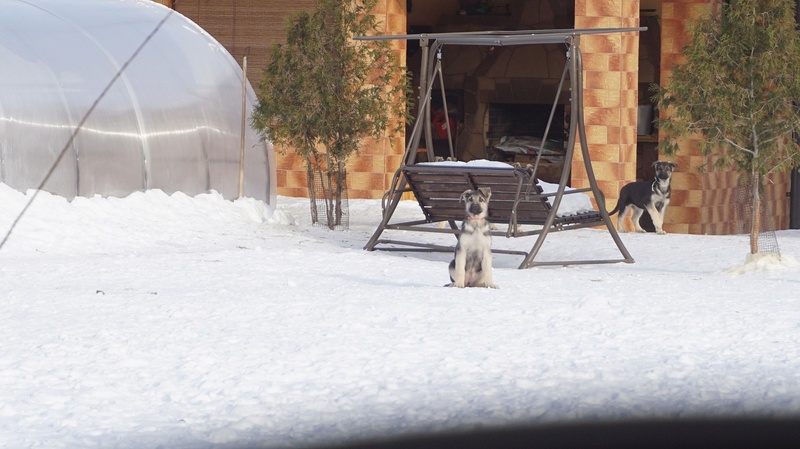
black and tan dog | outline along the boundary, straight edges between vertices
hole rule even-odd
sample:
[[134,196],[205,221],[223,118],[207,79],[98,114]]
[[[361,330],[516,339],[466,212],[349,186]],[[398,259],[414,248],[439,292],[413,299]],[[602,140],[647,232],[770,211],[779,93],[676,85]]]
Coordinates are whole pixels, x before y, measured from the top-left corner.
[[487,187],[476,190],[468,190],[462,193],[460,200],[465,202],[466,217],[462,225],[454,257],[449,266],[449,270],[451,283],[446,285],[452,287],[481,287],[498,288],[493,282],[490,225],[487,219],[489,199],[491,195],[491,189]]
[[624,219],[629,210],[633,210],[631,218],[636,232],[647,232],[641,226],[639,221],[645,210],[650,214],[655,230],[659,234],[665,234],[663,227],[665,212],[670,201],[671,191],[671,179],[673,171],[677,166],[675,163],[667,161],[657,161],[653,163],[656,173],[654,181],[639,181],[628,184],[622,187],[617,205],[608,215],[619,212],[617,220],[617,227],[620,232],[625,232]]

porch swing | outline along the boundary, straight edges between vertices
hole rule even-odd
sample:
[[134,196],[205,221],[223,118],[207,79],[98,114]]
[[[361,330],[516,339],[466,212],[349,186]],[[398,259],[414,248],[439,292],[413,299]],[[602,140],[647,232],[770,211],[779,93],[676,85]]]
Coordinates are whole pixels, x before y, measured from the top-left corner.
[[[505,231],[494,229],[491,235],[511,238],[536,237],[530,250],[492,249],[496,253],[524,256],[519,269],[535,266],[634,262],[609,218],[602,191],[598,187],[591,163],[584,125],[582,69],[580,35],[646,31],[644,27],[620,28],[451,33],[356,37],[360,40],[419,39],[422,52],[419,111],[406,146],[402,164],[395,172],[388,191],[384,195],[382,220],[365,246],[364,250],[409,251],[452,251],[455,247],[384,237],[392,231],[459,234],[458,222],[464,220],[464,207],[460,200],[462,192],[483,187],[491,187],[490,223],[507,225]],[[447,162],[416,162],[417,152],[424,132],[428,161],[434,161],[432,140],[430,103],[434,85],[439,80],[445,118],[448,114],[443,74],[441,50],[444,45],[470,45],[487,46],[562,44],[566,46],[566,62],[541,142],[543,148],[553,123],[564,81],[570,81],[570,125],[564,155],[564,162],[558,185],[546,191],[537,177],[543,151],[538,151],[534,163],[524,167],[495,161]],[[622,257],[576,260],[535,260],[548,234],[587,227],[605,227]],[[413,192],[424,216],[422,220],[406,221],[392,220],[404,193]],[[578,140],[590,187],[576,189],[568,188],[569,174]],[[566,198],[574,199],[591,193],[598,207],[566,212],[559,211]],[[456,160],[450,126],[446,126],[450,160]]]

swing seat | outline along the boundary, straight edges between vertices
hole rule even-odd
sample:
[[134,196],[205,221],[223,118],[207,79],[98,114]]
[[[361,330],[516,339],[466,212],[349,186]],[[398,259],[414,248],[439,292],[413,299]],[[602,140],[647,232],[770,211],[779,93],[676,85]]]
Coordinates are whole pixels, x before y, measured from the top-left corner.
[[[595,210],[586,210],[576,213],[560,214],[551,202],[557,196],[558,192],[545,192],[535,179],[533,169],[501,164],[494,166],[473,166],[469,164],[419,163],[399,168],[399,175],[405,185],[403,190],[414,194],[424,216],[424,220],[397,222],[385,221],[371,241],[365,246],[365,250],[426,251],[452,252],[455,247],[391,239],[377,238],[387,230],[458,234],[460,230],[457,223],[464,219],[464,204],[459,200],[464,190],[473,190],[483,187],[490,187],[492,192],[489,208],[489,222],[506,227],[495,227],[491,235],[513,238],[531,236],[539,236],[530,251],[493,249],[495,253],[525,256],[519,268],[526,268],[539,265],[562,265],[596,263],[632,262],[632,258],[624,252],[622,259],[602,260],[566,260],[539,262],[534,260],[548,233],[604,225],[604,219],[600,212]],[[590,189],[572,189],[562,191],[562,196],[582,195]],[[435,226],[441,222],[448,226]],[[389,208],[394,209],[397,204],[392,204]]]
[[[460,201],[460,194],[466,190],[474,190],[480,187],[490,187],[492,191],[490,206],[489,222],[500,224],[509,225],[508,237],[515,237],[540,233],[538,231],[522,232],[517,225],[533,225],[544,226],[554,210],[550,200],[555,196],[556,192],[545,193],[540,185],[534,180],[531,168],[512,167],[474,167],[464,168],[439,164],[417,164],[401,168],[401,173],[406,179],[426,218],[428,223],[452,220],[462,220],[464,216],[464,205]],[[602,217],[598,211],[593,210],[575,214],[555,214],[552,225],[558,230],[563,230],[567,226],[580,225],[584,227],[602,224]],[[564,195],[582,194],[590,189],[564,191]]]

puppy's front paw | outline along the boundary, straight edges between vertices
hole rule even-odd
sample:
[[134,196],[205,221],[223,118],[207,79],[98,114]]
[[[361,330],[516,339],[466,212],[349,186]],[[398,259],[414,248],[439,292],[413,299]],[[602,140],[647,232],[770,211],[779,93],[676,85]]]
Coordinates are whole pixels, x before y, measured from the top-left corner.
[[646,233],[647,231],[643,229],[637,229],[636,232],[639,233]]
[[495,284],[489,284],[485,287],[495,289],[499,289],[499,286]]
[[662,229],[658,230],[657,229],[657,234],[662,235],[666,235],[667,233]]

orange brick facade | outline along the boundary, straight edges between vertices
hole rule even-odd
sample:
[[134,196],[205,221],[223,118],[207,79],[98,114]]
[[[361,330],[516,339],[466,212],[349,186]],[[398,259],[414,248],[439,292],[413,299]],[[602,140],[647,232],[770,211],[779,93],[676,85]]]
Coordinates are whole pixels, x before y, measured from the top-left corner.
[[[353,198],[380,198],[387,189],[394,173],[401,161],[405,143],[405,136],[401,135],[385,136],[381,139],[367,139],[359,150],[358,154],[350,159],[347,164],[348,180],[348,197]],[[276,148],[279,153],[277,170],[279,194],[289,196],[308,196],[306,171],[303,160],[288,149]],[[377,16],[383,34],[406,34],[406,0],[379,0],[373,13]],[[406,65],[405,41],[392,41],[390,44],[395,52],[400,63]]]
[[[377,140],[371,139],[360,148],[359,153],[348,162],[348,190],[350,198],[380,198],[388,188],[395,170],[400,166],[405,145],[405,134],[398,135],[387,135]],[[407,29],[406,14],[406,0],[379,0],[374,12],[382,26],[384,34],[405,34]],[[402,40],[390,41],[392,48],[401,64],[406,65],[406,42]]]
[[[680,152],[671,159],[680,166],[673,178],[673,195],[664,229],[670,232],[700,234],[729,234],[738,232],[735,214],[735,198],[739,175],[734,171],[723,171],[710,167],[704,173],[698,169],[706,166],[707,159],[701,154],[697,139],[685,139],[680,142]],[[689,20],[708,14],[711,8],[719,6],[721,0],[662,0],[661,82],[668,82],[670,75],[669,68],[680,62],[682,49],[690,39],[686,27]],[[776,229],[788,228],[789,206],[785,193],[790,190],[788,174],[774,175],[765,190],[765,200],[774,218]]]
[[[626,183],[636,178],[636,130],[638,91],[638,33],[615,34],[583,36],[581,43],[584,71],[584,97],[586,136],[590,151],[594,173],[600,188],[605,194],[608,209],[612,208],[616,202],[620,188]],[[577,0],[575,4],[575,28],[618,28],[639,26],[639,1],[623,0]],[[588,181],[581,156],[576,152],[576,160],[573,164],[572,183],[574,187],[588,187]]]
[[[693,139],[685,139],[680,142],[681,152],[671,158],[679,167],[673,178],[674,191],[669,213],[665,228],[668,232],[693,233],[697,234],[714,233],[707,230],[708,226],[724,227],[723,222],[729,221],[732,208],[716,208],[707,204],[710,199],[723,206],[726,202],[733,205],[732,196],[736,183],[735,174],[710,172],[704,175],[695,169],[704,165],[705,159],[700,152],[698,142]],[[690,38],[686,29],[687,21],[706,15],[713,5],[707,0],[694,0],[682,1],[668,0],[662,2],[662,39],[661,58],[663,70],[661,76],[662,82],[668,83],[670,76],[669,68],[681,62],[681,51]],[[714,216],[722,222],[714,224],[705,221]],[[730,209],[730,214],[724,209]]]

